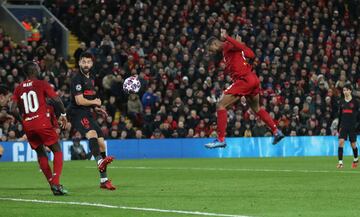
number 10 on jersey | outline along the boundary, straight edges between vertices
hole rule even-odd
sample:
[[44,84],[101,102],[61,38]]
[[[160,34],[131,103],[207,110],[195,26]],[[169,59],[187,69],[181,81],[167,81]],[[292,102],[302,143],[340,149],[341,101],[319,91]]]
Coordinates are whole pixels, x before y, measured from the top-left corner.
[[35,91],[32,90],[28,92],[24,92],[21,96],[21,98],[23,101],[25,113],[27,114],[31,112],[36,112],[39,108],[39,104],[37,95]]

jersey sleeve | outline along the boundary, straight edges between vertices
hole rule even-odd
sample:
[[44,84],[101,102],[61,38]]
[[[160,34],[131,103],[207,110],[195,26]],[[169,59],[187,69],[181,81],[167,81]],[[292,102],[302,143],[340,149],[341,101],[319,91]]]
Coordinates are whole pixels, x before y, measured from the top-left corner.
[[43,85],[42,83],[44,89],[45,95],[48,97],[52,98],[58,96],[54,89],[53,90],[53,86],[52,88],[49,83],[45,81],[43,81]]
[[234,45],[227,41],[225,41],[225,43],[223,45],[223,49],[224,53],[226,53],[230,50],[234,48]]
[[234,46],[233,49],[236,49],[244,52],[245,57],[250,58],[254,58],[255,56],[254,52],[248,47],[243,43],[238,42],[238,41],[233,38],[229,36],[227,36],[226,39],[228,41]]
[[83,88],[84,88],[82,83],[78,76],[75,76],[71,81],[71,91],[72,95],[76,96],[77,95],[83,94]]

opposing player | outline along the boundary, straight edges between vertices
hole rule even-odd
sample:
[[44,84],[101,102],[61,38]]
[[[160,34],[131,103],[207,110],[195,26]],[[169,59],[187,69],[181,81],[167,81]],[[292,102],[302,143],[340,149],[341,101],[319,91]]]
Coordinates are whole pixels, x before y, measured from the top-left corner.
[[[46,98],[50,98],[55,102],[56,106],[60,109],[61,113],[59,120],[61,127],[65,128],[67,120],[64,106],[60,98],[49,84],[45,81],[36,79],[40,72],[39,66],[33,62],[29,62],[24,65],[24,71],[26,75],[26,80],[19,84],[16,88],[13,95],[11,106],[11,110],[14,114],[18,114],[18,108],[20,110],[23,127],[28,141],[32,149],[36,151],[40,167],[48,181],[54,195],[65,195],[67,192],[61,184],[60,186],[60,177],[62,172],[63,160],[63,156],[60,145],[58,142],[58,135],[52,125],[51,118],[48,114],[47,109]],[[48,160],[44,145],[46,146],[54,153],[53,170],[53,174],[48,162]]]
[[343,89],[344,98],[340,102],[339,121],[338,125],[339,131],[339,138],[338,157],[338,161],[337,168],[344,168],[343,159],[343,149],[345,140],[349,137],[350,142],[353,150],[354,159],[352,163],[352,168],[357,168],[359,160],[358,159],[358,149],[356,145],[356,140],[357,132],[356,134],[357,117],[359,108],[359,104],[356,99],[352,95],[352,89],[351,84],[346,84]]
[[207,42],[208,50],[212,53],[222,51],[223,55],[223,60],[226,66],[225,72],[229,74],[233,82],[224,92],[220,100],[217,104],[217,116],[218,138],[213,142],[206,144],[205,147],[212,148],[226,147],[225,137],[225,133],[227,126],[227,107],[235,103],[244,96],[249,104],[250,108],[261,118],[272,131],[274,136],[273,145],[277,144],[284,136],[282,132],[277,127],[267,111],[261,108],[260,107],[259,102],[260,82],[256,74],[253,70],[251,65],[247,62],[246,58],[254,59],[255,55],[254,52],[243,43],[241,41],[241,37],[239,36],[235,39],[227,35],[226,30],[221,29],[221,38],[226,41],[222,41],[214,37],[209,38]]
[[91,152],[97,163],[100,174],[100,188],[111,190],[115,190],[116,188],[107,177],[106,169],[108,164],[109,164],[113,161],[113,157],[109,156],[106,156],[104,138],[101,129],[93,117],[92,110],[94,110],[98,113],[104,116],[107,116],[106,111],[101,108],[101,100],[97,97],[94,84],[94,79],[90,72],[93,65],[93,57],[91,53],[84,52],[80,57],[79,68],[80,72],[73,77],[71,81],[71,91],[70,120],[73,127],[80,132],[82,136],[88,139]]

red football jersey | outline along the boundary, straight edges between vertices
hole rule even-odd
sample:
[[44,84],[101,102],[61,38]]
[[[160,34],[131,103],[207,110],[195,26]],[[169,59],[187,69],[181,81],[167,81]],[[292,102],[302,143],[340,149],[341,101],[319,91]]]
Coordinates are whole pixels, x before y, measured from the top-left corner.
[[17,86],[14,92],[13,96],[13,100],[17,102],[20,109],[22,115],[23,121],[24,130],[42,129],[52,127],[51,118],[47,110],[48,106],[46,103],[46,97],[54,98],[57,95],[53,88],[52,88],[48,82],[41,80],[25,80]]
[[237,41],[228,35],[225,42],[223,46],[223,54],[224,60],[223,60],[226,66],[225,71],[225,72],[229,73],[232,79],[236,80],[242,77],[251,72],[252,72],[252,67],[246,60],[246,58],[254,58],[255,56],[254,52],[244,44]]

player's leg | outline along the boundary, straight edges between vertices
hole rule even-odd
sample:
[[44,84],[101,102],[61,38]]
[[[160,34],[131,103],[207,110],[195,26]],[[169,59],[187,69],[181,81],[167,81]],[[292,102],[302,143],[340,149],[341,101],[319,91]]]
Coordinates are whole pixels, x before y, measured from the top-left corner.
[[210,148],[226,147],[225,138],[225,134],[227,126],[227,112],[226,108],[234,103],[240,99],[240,96],[238,96],[230,94],[223,94],[220,100],[217,104],[217,126],[218,132],[217,139],[213,142],[206,144],[205,147]]
[[55,129],[53,128],[45,128],[45,129],[40,130],[39,135],[41,138],[42,143],[52,151],[54,155],[53,166],[53,172],[52,179],[50,182],[51,189],[54,195],[63,195],[67,194],[67,190],[64,189],[62,185],[60,185],[60,177],[62,173],[63,163],[63,154],[61,148],[61,147],[58,141],[59,137]]
[[246,96],[246,98],[248,102],[251,109],[255,112],[257,116],[259,116],[264,123],[272,130],[274,137],[275,135],[274,139],[273,144],[277,144],[280,140],[284,138],[284,136],[282,132],[277,128],[275,123],[269,114],[265,109],[261,108],[260,107],[260,99],[259,94],[255,94],[257,95],[250,95]]
[[100,154],[100,150],[98,140],[98,136],[96,131],[94,130],[89,130],[85,135],[89,142],[89,146],[90,150],[96,161],[99,165],[99,163],[102,159],[101,155]]
[[52,178],[52,172],[48,162],[48,157],[43,145],[38,145],[36,149],[35,150],[37,154],[38,162],[41,170],[45,176],[49,184],[51,184]]
[[63,155],[60,144],[57,141],[55,144],[48,146],[51,151],[52,151],[54,155],[53,166],[53,172],[54,170],[53,177],[51,183],[51,189],[54,195],[57,196],[65,195],[69,192],[60,184],[60,177],[62,173],[63,163]]
[[103,138],[102,136],[98,138],[98,140],[100,151],[101,156],[104,158],[106,157],[106,149],[104,137]]
[[96,131],[97,130],[89,130],[85,135],[89,142],[89,144],[90,150],[96,161],[98,166],[99,171],[102,172],[105,170],[107,165],[112,162],[113,158],[109,157],[105,157],[107,158],[103,159],[100,153],[100,149],[98,139],[98,135]]
[[71,122],[71,123],[76,130],[80,132],[81,135],[86,137],[88,139],[91,155],[93,155],[97,163],[99,171],[103,171],[107,164],[108,164],[113,160],[111,159],[105,159],[103,160],[101,156],[100,151],[98,140],[98,136],[99,137],[97,132],[99,128],[91,114],[80,112],[76,114],[72,113],[70,118]]
[[[108,179],[107,174],[107,167],[104,167],[106,168],[102,171],[100,171],[100,188],[111,190],[115,190],[117,188],[112,184],[111,180]],[[103,159],[112,158],[111,156],[107,157],[106,154],[106,149],[105,144],[104,137],[99,137],[98,140],[100,151],[100,153]]]
[[343,168],[343,150],[345,139],[340,135],[339,141],[338,152],[338,161],[337,168]]
[[59,142],[58,144],[59,137],[55,129],[53,128],[44,128],[46,129],[42,129],[39,133],[39,137],[41,138],[42,144],[43,144],[48,148],[52,151],[54,155],[53,166],[53,177],[51,183],[57,185],[61,184],[59,182],[62,170],[63,164],[63,156],[61,148]]
[[52,178],[52,172],[48,162],[48,157],[45,149],[43,145],[43,140],[42,142],[41,136],[38,131],[25,131],[26,135],[26,137],[31,147],[37,154],[37,155],[39,166],[46,178],[50,185],[50,182]]
[[358,159],[358,149],[356,143],[356,135],[357,137],[355,130],[351,130],[349,135],[349,139],[352,147],[354,159],[352,164],[352,168],[356,168],[358,164],[359,160]]
[[57,141],[55,144],[48,146],[54,155],[53,166],[53,172],[52,184],[59,185],[60,185],[60,177],[62,173],[63,163],[63,155],[60,144]]

